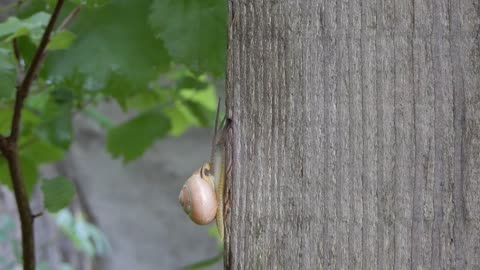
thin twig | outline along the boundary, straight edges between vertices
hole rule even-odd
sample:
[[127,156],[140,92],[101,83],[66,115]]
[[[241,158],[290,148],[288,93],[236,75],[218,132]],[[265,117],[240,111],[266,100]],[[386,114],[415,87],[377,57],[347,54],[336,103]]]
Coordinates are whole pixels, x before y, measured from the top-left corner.
[[21,85],[17,92],[15,103],[14,112],[10,137],[11,141],[17,141],[19,134],[19,128],[21,113],[25,99],[27,96],[34,78],[38,70],[41,59],[44,52],[48,43],[56,21],[65,0],[58,0],[57,4],[54,10],[49,22],[45,30],[40,43],[36,51],[32,61],[28,69]]
[[32,219],[33,219],[37,218],[43,215],[43,211],[37,213],[32,215]]
[[81,10],[81,8],[82,7],[78,6],[70,12],[66,18],[62,21],[57,30],[62,30],[66,28],[70,23],[78,14]]
[[21,83],[23,80],[24,76],[24,72],[23,59],[21,55],[20,48],[19,50],[18,42],[17,38],[14,38],[12,42],[12,45],[15,57],[17,61],[16,70],[16,84],[17,88],[20,87]]
[[[62,21],[57,29],[57,31],[59,31],[65,29],[70,23],[78,14],[81,10],[81,8],[82,7],[78,6],[72,10],[63,21]],[[39,65],[42,65],[47,55],[48,51],[45,50],[41,56],[40,55]]]
[[[26,97],[27,97],[33,81],[39,69],[42,57],[48,43],[55,24],[64,2],[64,0],[58,0],[52,15],[44,32],[40,43],[21,83],[17,88],[15,100],[14,111],[11,124],[11,134],[7,137],[0,137],[0,149],[4,156],[8,164],[11,179],[21,225],[23,268],[25,270],[35,270],[35,248],[34,229],[33,225],[34,217],[31,212],[28,195],[26,189],[23,179],[20,166],[17,142],[20,134],[20,124],[22,111]],[[20,58],[19,51],[14,53]]]

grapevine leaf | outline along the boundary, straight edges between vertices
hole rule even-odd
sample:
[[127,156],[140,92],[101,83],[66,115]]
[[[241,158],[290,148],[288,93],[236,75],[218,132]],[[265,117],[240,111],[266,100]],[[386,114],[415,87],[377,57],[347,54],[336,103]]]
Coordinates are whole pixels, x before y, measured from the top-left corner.
[[173,58],[175,62],[187,65],[193,71],[200,73],[210,72],[217,76],[223,74],[225,68],[227,32],[226,22],[227,8],[227,1],[221,0],[154,0],[152,6],[152,12],[149,18],[151,24],[159,38],[164,41],[166,47],[169,53]]
[[60,82],[76,73],[85,75],[84,88],[90,90],[100,90],[105,89],[107,95],[114,97],[124,106],[124,100],[136,91],[147,89],[149,81],[153,80],[162,71],[166,70],[170,65],[171,61],[161,40],[155,39],[153,33],[148,24],[149,0],[130,1],[126,0],[115,0],[110,3],[107,8],[82,10],[82,14],[73,21],[69,29],[77,35],[77,39],[68,50],[54,51],[47,60],[45,70],[48,77],[55,82]]

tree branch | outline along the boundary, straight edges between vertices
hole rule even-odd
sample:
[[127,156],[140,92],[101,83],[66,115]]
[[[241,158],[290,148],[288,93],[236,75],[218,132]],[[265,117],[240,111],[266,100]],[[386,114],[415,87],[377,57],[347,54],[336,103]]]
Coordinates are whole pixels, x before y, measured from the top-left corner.
[[43,215],[43,211],[41,211],[37,213],[32,215],[32,219],[34,219],[42,216]]
[[25,99],[28,95],[31,85],[40,65],[42,57],[50,38],[51,33],[53,30],[54,26],[64,2],[64,0],[58,0],[57,4],[50,19],[48,24],[43,35],[40,43],[36,51],[32,61],[27,71],[22,83],[17,91],[16,96],[13,119],[12,122],[11,133],[9,139],[16,142],[18,140],[19,132],[19,126],[21,117],[21,113]]
[[[71,22],[79,13],[81,10],[81,6],[77,6],[68,14],[60,24],[56,31],[59,31],[65,29]],[[42,64],[45,59],[47,55],[47,51],[44,51],[42,55],[40,56],[39,65],[43,65]]]
[[[21,172],[17,141],[19,140],[21,116],[25,100],[28,95],[30,88],[39,68],[45,51],[55,24],[64,2],[64,0],[58,0],[52,15],[44,32],[40,43],[21,83],[17,88],[15,100],[14,111],[11,124],[11,134],[7,137],[0,136],[0,149],[8,163],[11,180],[21,224],[23,265],[23,270],[35,270],[35,249],[34,230],[33,223],[34,217],[31,212],[28,195]],[[16,48],[16,44],[14,42],[14,49],[16,57],[20,57],[19,52]]]

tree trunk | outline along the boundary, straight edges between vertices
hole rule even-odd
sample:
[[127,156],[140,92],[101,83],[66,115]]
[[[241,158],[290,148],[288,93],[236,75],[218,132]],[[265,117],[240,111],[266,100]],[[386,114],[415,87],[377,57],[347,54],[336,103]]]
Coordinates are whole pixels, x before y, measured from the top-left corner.
[[228,269],[480,269],[480,4],[475,0],[358,0],[250,1],[230,0],[229,5],[229,35],[227,93],[227,113],[233,121],[229,150],[232,164],[227,189],[229,202],[225,262]]

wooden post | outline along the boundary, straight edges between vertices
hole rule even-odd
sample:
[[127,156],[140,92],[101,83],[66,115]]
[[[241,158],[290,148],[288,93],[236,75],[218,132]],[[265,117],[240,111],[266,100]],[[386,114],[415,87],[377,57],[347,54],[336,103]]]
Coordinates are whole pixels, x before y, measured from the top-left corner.
[[226,269],[480,269],[480,9],[478,1],[364,0],[245,1],[231,0],[229,4],[229,39],[227,81],[227,113],[233,121],[230,150],[232,166],[228,184],[229,206],[225,259]]

